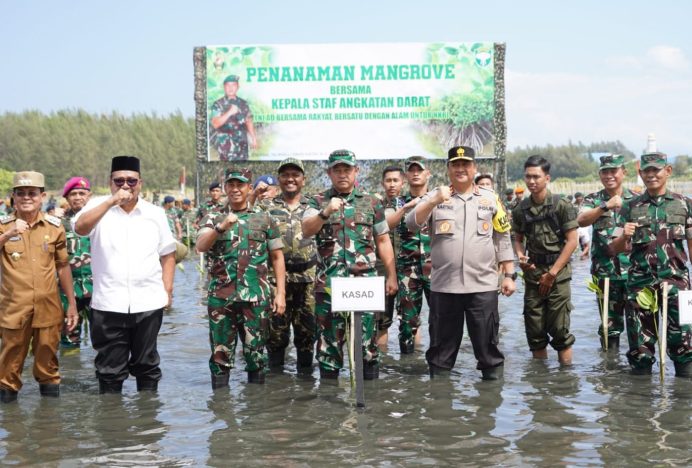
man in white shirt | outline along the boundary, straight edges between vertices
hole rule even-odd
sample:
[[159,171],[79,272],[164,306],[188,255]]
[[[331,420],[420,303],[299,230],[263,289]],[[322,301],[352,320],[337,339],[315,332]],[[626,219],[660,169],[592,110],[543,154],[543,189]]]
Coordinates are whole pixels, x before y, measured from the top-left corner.
[[121,393],[123,381],[131,374],[137,378],[137,391],[156,391],[161,377],[157,347],[157,336],[162,322],[163,308],[171,305],[175,262],[175,240],[169,230],[164,210],[139,197],[142,185],[139,159],[132,156],[117,156],[112,159],[110,183],[112,195],[92,198],[73,220],[75,232],[91,239],[92,268],[94,285],[91,305],[90,332],[93,346],[97,353],[95,360],[96,374],[99,380],[99,393]]

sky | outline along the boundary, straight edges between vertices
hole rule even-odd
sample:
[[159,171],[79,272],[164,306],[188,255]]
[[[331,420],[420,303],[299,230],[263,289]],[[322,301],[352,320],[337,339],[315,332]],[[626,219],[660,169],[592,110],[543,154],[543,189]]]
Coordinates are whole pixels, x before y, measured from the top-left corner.
[[81,108],[93,113],[154,113],[161,115],[179,111],[185,116],[194,117],[192,47],[208,45],[379,42],[506,42],[506,96],[508,147],[620,140],[636,154],[644,150],[648,133],[655,133],[659,149],[671,155],[692,154],[692,27],[692,2],[669,0],[654,1],[498,1],[430,0],[423,2],[381,0],[341,2],[304,0],[224,2],[168,0],[132,1],[22,1],[0,0],[0,113],[39,110],[45,112]]

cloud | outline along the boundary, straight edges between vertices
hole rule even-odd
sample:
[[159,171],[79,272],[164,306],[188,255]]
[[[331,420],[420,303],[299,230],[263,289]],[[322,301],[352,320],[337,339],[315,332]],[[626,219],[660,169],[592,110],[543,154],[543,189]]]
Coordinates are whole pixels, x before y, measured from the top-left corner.
[[680,48],[662,45],[649,48],[646,53],[646,57],[656,64],[668,69],[678,71],[687,70],[690,68],[690,64],[684,53]]

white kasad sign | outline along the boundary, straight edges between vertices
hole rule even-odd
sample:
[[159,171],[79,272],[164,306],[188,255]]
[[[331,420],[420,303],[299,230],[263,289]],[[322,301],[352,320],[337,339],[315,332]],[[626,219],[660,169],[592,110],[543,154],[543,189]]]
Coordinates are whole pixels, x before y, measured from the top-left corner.
[[678,292],[679,308],[679,325],[692,324],[692,291],[688,290],[682,290]]
[[385,311],[385,278],[381,276],[375,277],[351,277],[345,278],[337,277],[331,278],[331,288],[332,312],[366,311]]

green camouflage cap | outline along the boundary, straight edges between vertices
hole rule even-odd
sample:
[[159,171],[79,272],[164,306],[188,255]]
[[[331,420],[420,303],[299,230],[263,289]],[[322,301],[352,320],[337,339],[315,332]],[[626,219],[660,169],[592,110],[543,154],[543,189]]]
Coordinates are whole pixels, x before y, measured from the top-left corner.
[[608,154],[600,157],[600,166],[599,170],[610,169],[616,169],[624,166],[624,156],[620,154]]
[[233,179],[239,180],[244,183],[249,183],[252,178],[252,171],[248,168],[241,168],[231,167],[225,171],[225,176],[224,181],[227,182]]
[[663,153],[657,152],[651,153],[643,154],[640,159],[640,169],[644,170],[650,167],[660,169],[664,168],[667,164],[667,155]]
[[345,164],[351,166],[356,166],[356,159],[355,154],[351,151],[345,149],[341,149],[332,152],[329,156],[328,163],[328,167],[331,168],[339,164]]
[[26,187],[36,187],[41,188],[45,187],[44,179],[44,175],[41,173],[33,171],[22,171],[14,174],[13,179],[13,188]]
[[230,75],[229,75],[224,79],[223,83],[225,84],[230,82],[231,83],[238,83],[239,81],[239,76],[234,74]]
[[302,161],[296,158],[289,157],[281,161],[276,172],[280,173],[286,167],[293,166],[297,168],[302,172],[305,173],[304,165],[303,165]]
[[414,165],[418,165],[421,169],[425,170],[426,168],[425,158],[421,156],[411,156],[405,160],[404,167],[405,165],[405,170],[408,171],[410,167]]

